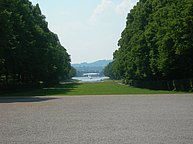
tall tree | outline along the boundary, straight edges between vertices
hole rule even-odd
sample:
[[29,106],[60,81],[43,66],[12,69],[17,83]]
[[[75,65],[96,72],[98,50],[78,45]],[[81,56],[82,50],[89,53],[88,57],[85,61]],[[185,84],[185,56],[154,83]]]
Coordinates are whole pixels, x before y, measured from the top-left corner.
[[70,57],[67,52],[65,48],[61,45],[58,38],[56,34],[52,33],[48,28],[48,24],[45,19],[45,16],[42,14],[38,4],[33,6],[31,2],[27,0],[0,0],[0,78],[1,82],[12,83],[36,83],[40,81],[47,83],[55,83],[63,79],[68,78],[70,69]]
[[193,33],[193,1],[191,0],[140,0],[134,8],[130,12],[127,17],[126,27],[122,33],[121,38],[118,43],[119,49],[115,52],[114,57],[113,66],[117,72],[121,74],[122,78],[127,81],[132,80],[168,80],[179,79],[192,78],[193,76]]

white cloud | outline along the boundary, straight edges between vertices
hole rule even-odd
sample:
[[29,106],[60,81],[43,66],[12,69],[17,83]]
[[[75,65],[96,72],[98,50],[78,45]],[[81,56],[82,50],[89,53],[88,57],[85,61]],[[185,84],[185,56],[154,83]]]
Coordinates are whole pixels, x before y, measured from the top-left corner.
[[98,5],[97,5],[89,19],[89,24],[95,24],[98,18],[103,16],[107,16],[108,15],[109,17],[108,12],[111,15],[119,14],[117,15],[122,16],[124,15],[125,16],[133,7],[139,0],[122,0],[120,3],[116,4],[114,4],[116,3],[112,1],[114,0],[101,0],[100,4]]
[[136,3],[140,0],[123,0],[122,2],[118,4],[115,8],[115,12],[118,14],[122,14],[127,13],[132,9],[135,4],[136,6]]
[[97,16],[104,13],[107,9],[111,8],[113,4],[112,0],[102,0],[101,2],[95,9],[89,20],[89,23],[93,23],[96,22]]

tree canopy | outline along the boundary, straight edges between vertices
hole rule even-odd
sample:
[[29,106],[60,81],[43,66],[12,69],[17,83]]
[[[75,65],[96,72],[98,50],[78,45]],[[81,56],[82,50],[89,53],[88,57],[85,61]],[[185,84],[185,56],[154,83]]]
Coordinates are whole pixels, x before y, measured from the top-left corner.
[[26,83],[33,82],[31,83],[42,81],[45,83],[55,83],[60,80],[68,78],[70,69],[71,69],[70,62],[70,57],[66,50],[60,43],[57,35],[52,32],[48,29],[48,24],[45,19],[45,16],[42,14],[38,4],[34,6],[30,1],[26,0],[0,0],[0,83],[8,83],[12,82],[17,83]]
[[126,27],[123,31],[120,39],[118,43],[119,49],[114,52],[114,60],[112,64],[113,69],[113,73],[119,75],[127,82],[131,80],[140,80],[144,81],[151,80],[176,80],[180,79],[193,78],[193,0],[140,0],[134,8],[128,14],[127,18]]

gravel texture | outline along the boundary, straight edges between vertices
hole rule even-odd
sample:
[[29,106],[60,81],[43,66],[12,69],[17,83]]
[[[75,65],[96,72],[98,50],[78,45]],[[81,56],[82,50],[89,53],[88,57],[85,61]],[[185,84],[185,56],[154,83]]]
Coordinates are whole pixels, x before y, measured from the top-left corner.
[[193,144],[193,95],[187,95],[157,95],[113,96],[92,96],[58,97],[42,97],[20,98],[0,98],[0,144],[82,144]]

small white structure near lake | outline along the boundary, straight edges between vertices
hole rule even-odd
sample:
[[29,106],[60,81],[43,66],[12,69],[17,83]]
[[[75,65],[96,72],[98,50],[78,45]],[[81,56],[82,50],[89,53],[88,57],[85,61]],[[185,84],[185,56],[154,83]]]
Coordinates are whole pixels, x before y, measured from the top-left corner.
[[100,73],[84,73],[83,76],[92,77],[96,77],[100,75]]
[[77,80],[81,82],[100,82],[104,80],[109,79],[109,77],[104,77],[98,76],[101,74],[97,73],[85,73],[84,72],[83,77],[74,77],[71,79]]

